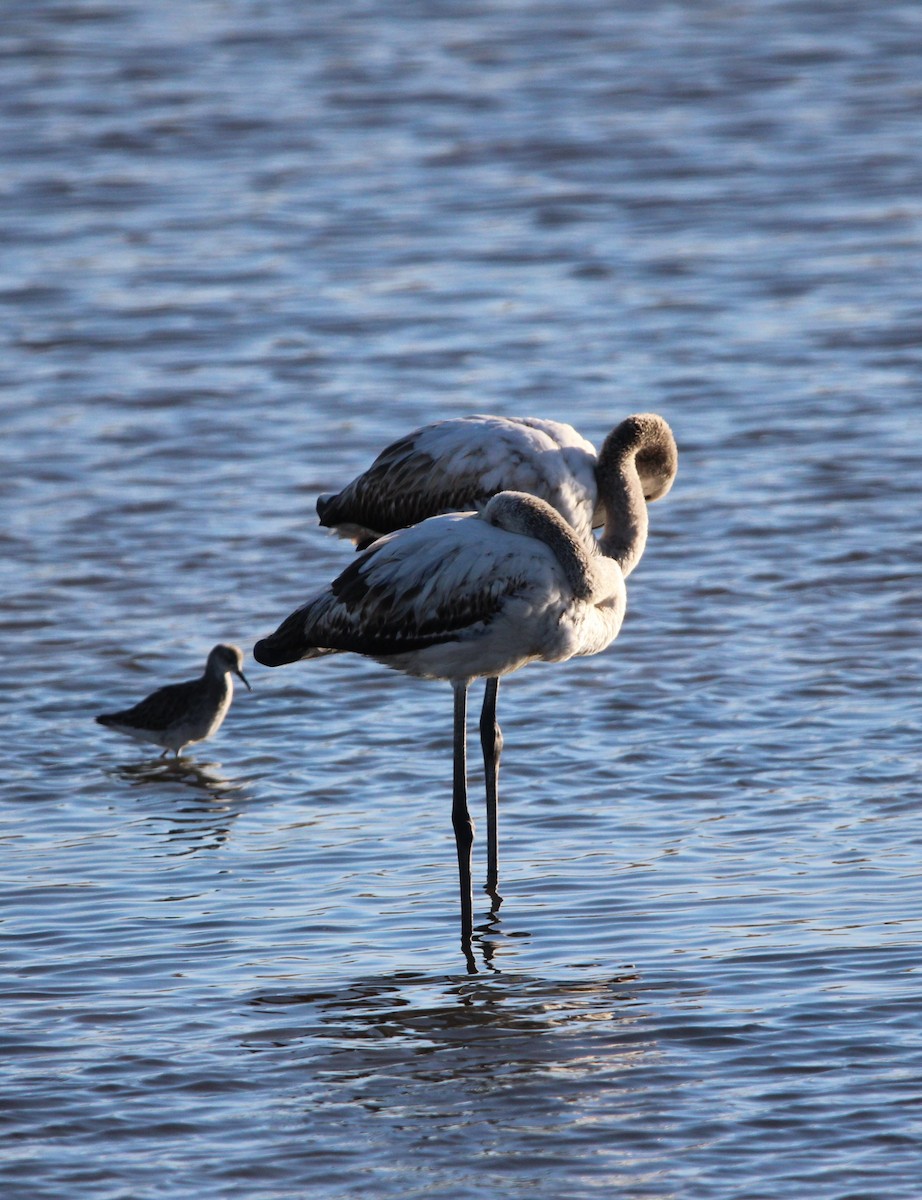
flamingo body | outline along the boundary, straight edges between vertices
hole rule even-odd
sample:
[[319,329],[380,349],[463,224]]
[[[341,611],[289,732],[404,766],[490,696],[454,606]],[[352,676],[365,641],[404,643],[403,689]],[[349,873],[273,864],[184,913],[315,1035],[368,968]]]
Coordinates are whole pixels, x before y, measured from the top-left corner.
[[618,634],[626,603],[621,567],[582,544],[559,514],[545,501],[521,493],[505,492],[493,497],[481,512],[437,516],[379,539],[335,580],[285,620],[275,633],[255,645],[255,659],[270,666],[347,650],[360,653],[413,676],[454,681],[503,676],[534,660],[554,662],[603,650]]
[[421,428],[388,446],[365,472],[336,494],[320,496],[316,505],[321,524],[364,547],[378,536],[438,514],[483,506],[492,495],[504,490],[520,491],[546,499],[582,537],[603,520],[598,508],[595,447],[567,424],[547,420],[477,415],[438,422]]

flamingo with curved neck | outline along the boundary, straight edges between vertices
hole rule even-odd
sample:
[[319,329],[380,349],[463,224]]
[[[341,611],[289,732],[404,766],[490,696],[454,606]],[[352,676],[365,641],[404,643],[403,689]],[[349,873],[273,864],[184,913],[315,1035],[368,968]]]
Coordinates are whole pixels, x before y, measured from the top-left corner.
[[626,605],[625,580],[642,555],[647,535],[646,485],[655,497],[666,494],[674,478],[677,459],[674,440],[666,422],[651,413],[624,420],[605,440],[596,470],[605,523],[600,542],[580,536],[545,499],[504,489],[477,511],[435,516],[379,538],[327,587],[310,598],[253,648],[256,660],[270,667],[335,653],[356,652],[412,676],[449,681],[454,689],[454,762],[452,817],[459,863],[462,943],[469,958],[472,933],[471,854],[473,834],[466,789],[466,698],[471,681],[482,676],[488,683],[480,730],[488,767],[488,837],[492,872],[488,868],[488,891],[496,891],[496,786],[501,738],[494,714],[498,679],[532,661],[556,662],[603,651],[619,633]]

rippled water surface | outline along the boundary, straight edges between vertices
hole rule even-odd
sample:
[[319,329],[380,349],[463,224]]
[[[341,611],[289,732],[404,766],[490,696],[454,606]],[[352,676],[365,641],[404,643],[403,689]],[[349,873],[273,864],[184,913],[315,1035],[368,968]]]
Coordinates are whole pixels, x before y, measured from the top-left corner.
[[[913,1198],[922,1186],[922,902],[919,758],[922,279],[922,9],[914,2],[474,3],[40,0],[7,7],[0,29],[0,298],[2,731],[3,1092],[0,1190],[6,1200],[345,1197]],[[661,411],[680,441],[680,479],[651,513],[651,535],[619,641],[600,657],[526,669],[504,683],[500,912],[478,891],[474,974],[460,956],[451,808],[451,690],[345,657],[268,672],[253,664],[221,733],[175,765],[95,726],[92,716],[197,673],[215,641],[251,644],[348,560],[348,550],[316,528],[314,499],[364,468],[386,441],[426,421],[480,411],[568,419],[596,443],[629,411]],[[476,873],[485,871],[480,776],[472,763]]]

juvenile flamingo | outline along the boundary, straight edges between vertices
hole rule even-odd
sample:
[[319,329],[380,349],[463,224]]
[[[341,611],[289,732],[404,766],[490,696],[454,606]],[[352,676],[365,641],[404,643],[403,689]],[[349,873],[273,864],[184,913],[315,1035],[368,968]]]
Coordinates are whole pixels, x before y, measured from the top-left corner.
[[[441,421],[420,428],[384,448],[369,468],[337,493],[319,496],[316,506],[320,523],[363,549],[378,537],[437,514],[476,508],[502,489],[522,491],[546,499],[582,537],[606,522],[600,473],[607,471],[607,460],[570,425],[548,420],[478,415]],[[676,475],[677,451],[671,432],[662,418],[648,413],[628,418],[608,436],[613,437],[632,423],[643,421],[650,428],[634,459],[647,502],[666,496]]]
[[605,526],[600,543],[582,539],[549,503],[537,497],[513,491],[499,492],[478,512],[440,515],[380,538],[325,589],[314,595],[253,649],[256,660],[268,667],[345,651],[363,654],[412,676],[447,680],[454,689],[454,763],[452,816],[459,866],[462,945],[469,951],[472,934],[471,850],[474,836],[466,795],[466,697],[472,679],[483,676],[492,682],[533,660],[555,662],[604,650],[618,634],[627,604],[624,580],[643,552],[647,531],[647,503],[636,460],[655,441],[675,446],[665,421],[649,413],[625,420],[605,441],[598,468]]
[[[646,526],[634,536],[635,517],[625,510],[621,474],[636,473],[646,503],[662,498],[671,488],[677,469],[677,446],[667,423],[656,414],[637,414],[620,423],[607,437],[600,453],[570,425],[547,420],[481,415],[441,421],[418,429],[384,449],[368,469],[337,494],[320,496],[316,505],[321,524],[364,549],[378,537],[437,514],[481,507],[500,490],[522,491],[546,499],[585,541],[595,526],[605,525],[602,552],[610,555],[621,534],[633,537],[631,552],[621,560],[623,576],[628,576],[645,548]],[[480,720],[480,734],[485,774],[487,829],[487,891],[499,905],[498,884],[498,777],[503,738],[496,716],[499,677],[487,678]]]

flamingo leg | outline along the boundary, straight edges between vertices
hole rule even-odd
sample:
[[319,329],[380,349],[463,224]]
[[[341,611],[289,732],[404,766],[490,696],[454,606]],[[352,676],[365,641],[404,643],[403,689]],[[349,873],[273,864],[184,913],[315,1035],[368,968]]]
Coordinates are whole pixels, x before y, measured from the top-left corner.
[[499,681],[499,677],[491,677],[487,679],[480,721],[480,733],[484,762],[486,793],[487,839],[487,879],[485,889],[494,901],[494,911],[501,904],[502,898],[498,892],[498,778],[503,739],[502,733],[496,718],[496,709]]
[[454,755],[452,821],[456,842],[459,870],[461,913],[461,934],[462,946],[469,951],[473,930],[473,910],[471,868],[474,827],[467,805],[466,752],[466,723],[468,680],[453,681],[454,699]]

